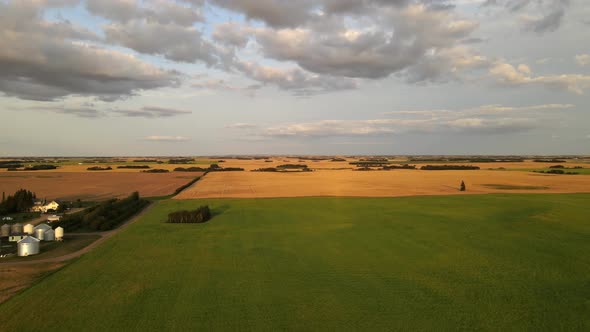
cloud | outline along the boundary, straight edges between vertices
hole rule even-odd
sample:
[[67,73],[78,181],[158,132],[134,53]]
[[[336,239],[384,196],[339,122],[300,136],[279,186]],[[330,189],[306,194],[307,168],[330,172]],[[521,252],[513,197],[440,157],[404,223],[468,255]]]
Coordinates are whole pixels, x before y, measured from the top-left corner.
[[576,106],[572,104],[545,104],[525,106],[505,106],[497,104],[493,105],[484,105],[472,108],[452,110],[441,109],[429,110],[394,111],[382,113],[385,115],[401,115],[424,116],[433,118],[448,117],[462,117],[485,116],[491,116],[505,114],[509,114],[544,111],[560,111],[570,109]]
[[312,74],[297,68],[285,69],[259,65],[253,62],[241,62],[236,65],[240,71],[248,77],[263,84],[271,84],[276,86],[280,89],[292,92],[293,95],[300,96],[307,96],[329,92],[355,89],[359,86],[356,80],[347,78],[342,78],[326,75],[320,75]]
[[11,45],[0,49],[0,91],[9,96],[33,100],[52,100],[71,95],[80,95],[95,96],[104,100],[112,100],[131,95],[143,90],[178,85],[180,77],[178,72],[160,69],[129,54],[93,45],[87,42],[100,39],[94,33],[67,22],[52,22],[42,19],[42,11],[32,2],[25,1],[21,2],[0,3],[0,45]]
[[118,115],[124,117],[140,117],[152,119],[157,118],[167,118],[191,114],[191,111],[157,107],[151,106],[146,106],[139,109],[128,109],[124,110],[101,107],[97,107],[92,103],[84,103],[83,105],[77,106],[53,105],[43,105],[31,107],[23,110],[56,112],[57,113],[76,116],[84,118],[97,118],[106,117],[114,115]]
[[556,31],[562,25],[563,19],[570,4],[570,0],[488,0],[482,5],[485,7],[504,7],[510,14],[520,13],[526,10],[527,14],[520,15],[518,19],[523,29],[527,31],[531,31],[540,34]]
[[[304,27],[275,29],[265,27],[252,29],[255,38],[265,56],[280,61],[291,61],[297,63],[302,69],[318,74],[356,78],[380,79],[416,66],[420,66],[422,60],[429,56],[429,63],[435,62],[462,40],[468,37],[478,26],[476,22],[462,19],[445,10],[433,10],[424,5],[410,5],[402,8],[385,6],[381,8],[371,7],[371,17],[362,16],[321,18],[326,22],[316,22]],[[345,22],[347,19],[356,20],[362,28],[353,28]],[[440,64],[441,72],[445,64]]]
[[250,123],[233,123],[235,124],[230,124],[225,126],[225,128],[232,129],[250,129],[257,128],[258,126],[258,125]]
[[186,137],[180,136],[148,136],[144,138],[144,140],[154,142],[185,142],[190,140],[191,139]]
[[196,82],[191,85],[192,87],[200,89],[216,90],[227,91],[235,91],[242,92],[249,96],[253,97],[257,91],[263,86],[259,84],[253,84],[246,86],[242,86],[234,85],[224,80],[220,79],[210,79],[205,81]]
[[160,118],[175,117],[175,116],[191,114],[192,111],[172,109],[168,108],[152,107],[142,107],[144,108],[133,110],[115,110],[111,112],[128,117],[133,117],[156,118]]
[[409,132],[436,133],[446,132],[484,134],[491,134],[514,133],[526,131],[536,128],[538,124],[536,120],[525,118],[501,118],[497,119],[479,118],[464,118],[460,119],[382,119],[360,120],[326,120],[310,123],[296,123],[272,126],[263,130],[260,135],[266,137],[323,137],[344,136],[348,137],[361,136],[374,136],[400,134]]
[[485,105],[471,108],[452,110],[421,110],[388,112],[383,114],[393,117],[387,118],[356,120],[323,120],[314,122],[292,123],[263,126],[257,126],[246,124],[236,124],[225,126],[233,129],[242,130],[249,135],[260,138],[290,138],[355,137],[392,135],[416,132],[420,133],[485,135],[510,134],[525,132],[541,127],[550,126],[552,122],[551,117],[543,116],[540,112],[556,112],[573,108],[572,104],[539,104],[541,105],[519,106]]
[[590,65],[590,54],[579,54],[581,55],[576,55],[575,58],[576,62],[581,66],[583,66]]
[[145,2],[141,6],[140,2],[133,0],[86,0],[86,9],[91,13],[119,23],[126,23],[133,20],[144,19],[162,24],[168,24],[172,23],[183,26],[191,26],[195,22],[204,20],[199,7],[185,5],[174,1],[158,0],[152,0]]
[[543,76],[533,76],[529,67],[521,65],[516,68],[510,64],[501,62],[497,62],[490,68],[489,73],[498,83],[506,85],[542,85],[548,88],[555,88],[568,90],[577,94],[583,94],[586,89],[590,88],[590,76],[578,74],[567,74]]
[[174,61],[191,63],[200,61],[210,66],[227,62],[231,60],[232,54],[224,49],[216,46],[206,39],[204,39],[200,31],[193,27],[185,27],[173,24],[164,24],[157,22],[142,20],[134,20],[124,23],[115,23],[107,25],[104,29],[107,41],[127,47],[141,53],[161,56]]

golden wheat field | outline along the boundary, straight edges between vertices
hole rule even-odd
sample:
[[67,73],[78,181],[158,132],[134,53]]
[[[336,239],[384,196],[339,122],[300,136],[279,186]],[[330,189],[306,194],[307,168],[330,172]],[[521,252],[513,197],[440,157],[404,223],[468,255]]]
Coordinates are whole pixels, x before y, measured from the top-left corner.
[[[241,172],[209,173],[194,185],[175,197],[177,199],[228,197],[236,198],[263,197],[337,196],[370,197],[429,195],[473,194],[508,192],[560,193],[590,192],[590,176],[541,174],[524,172],[478,170],[472,171],[430,171],[412,170],[372,171],[366,172],[346,170],[336,171],[326,171],[276,173],[254,172]],[[464,193],[458,191],[461,181],[465,181],[468,190]]]
[[90,200],[99,200],[124,197],[135,191],[139,192],[142,197],[161,196],[172,194],[179,187],[189,182],[202,173],[165,173],[159,174],[135,172],[82,172],[78,173],[72,172],[59,172],[53,171],[39,172],[6,172],[0,173],[0,192],[10,194],[22,188],[32,191],[40,198],[71,200],[75,199]]

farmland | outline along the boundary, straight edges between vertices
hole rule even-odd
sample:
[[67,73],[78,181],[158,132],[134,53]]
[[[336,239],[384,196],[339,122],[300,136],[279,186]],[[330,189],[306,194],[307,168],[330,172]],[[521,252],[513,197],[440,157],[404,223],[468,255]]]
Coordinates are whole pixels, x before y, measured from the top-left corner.
[[[156,330],[578,330],[590,330],[589,288],[590,260],[586,254],[590,249],[590,194],[496,194],[483,195],[382,198],[313,198],[167,200],[160,202],[142,219],[126,228],[95,249],[0,306],[3,328],[10,331],[115,330],[135,331]],[[193,209],[204,204],[211,205],[214,216],[208,223],[197,225],[168,224],[164,222],[168,213],[182,209]]]
[[0,192],[12,193],[19,189],[24,188],[36,193],[38,198],[72,200],[76,199],[89,200],[102,200],[110,198],[121,198],[127,196],[134,191],[138,191],[142,197],[157,196],[163,196],[171,194],[179,187],[189,182],[202,173],[179,174],[173,173],[153,174],[136,172],[114,172],[110,173],[94,172],[53,172],[0,172]]
[[[300,173],[279,173],[238,172],[226,174],[209,173],[201,180],[174,198],[181,199],[222,197],[246,198],[253,197],[287,197],[320,196],[384,197],[393,196],[475,194],[509,192],[559,193],[578,192],[590,192],[590,176],[557,175],[533,173],[483,170],[465,171],[432,171],[410,170],[379,171],[363,172],[347,170],[335,171],[323,170],[314,172]],[[467,193],[458,192],[459,185],[462,180],[467,184]]]

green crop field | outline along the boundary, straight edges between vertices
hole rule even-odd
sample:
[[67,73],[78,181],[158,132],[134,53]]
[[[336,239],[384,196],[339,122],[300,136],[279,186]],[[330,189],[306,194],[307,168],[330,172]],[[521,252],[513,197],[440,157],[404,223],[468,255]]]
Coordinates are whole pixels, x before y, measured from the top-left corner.
[[[338,331],[421,330],[452,331],[460,330],[517,331],[590,331],[590,194],[548,195],[506,195],[382,198],[321,198],[161,201],[143,218],[79,259],[0,306],[0,331],[197,331],[241,330],[262,331],[295,330]],[[195,225],[162,223],[168,212],[193,208],[206,203],[210,205],[216,215],[209,223]]]

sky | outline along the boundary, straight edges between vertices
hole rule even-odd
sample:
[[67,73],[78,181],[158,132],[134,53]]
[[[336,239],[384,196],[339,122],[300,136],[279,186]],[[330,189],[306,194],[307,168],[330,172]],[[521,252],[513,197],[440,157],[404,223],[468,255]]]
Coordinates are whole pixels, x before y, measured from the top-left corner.
[[529,155],[590,154],[590,2],[586,0],[142,0],[0,0],[0,156],[134,156],[272,154],[336,155],[420,155],[465,154]]

